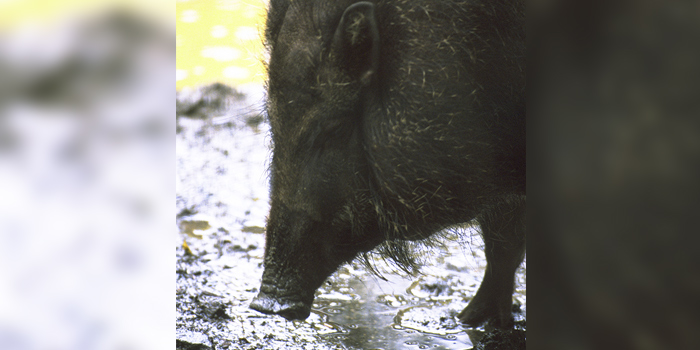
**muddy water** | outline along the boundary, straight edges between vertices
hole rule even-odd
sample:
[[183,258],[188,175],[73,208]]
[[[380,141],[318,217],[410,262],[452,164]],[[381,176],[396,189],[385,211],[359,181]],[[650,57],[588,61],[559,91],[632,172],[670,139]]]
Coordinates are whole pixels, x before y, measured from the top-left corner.
[[[518,270],[515,315],[519,330],[510,332],[493,332],[489,329],[463,327],[456,317],[476,292],[484,271],[485,261],[478,232],[468,225],[456,233],[446,233],[443,246],[418,250],[426,265],[418,276],[404,276],[396,273],[378,257],[374,256],[375,265],[386,280],[380,279],[356,263],[347,264],[334,273],[317,292],[311,315],[306,321],[286,321],[280,317],[263,315],[247,307],[257,293],[263,269],[265,215],[269,209],[266,167],[271,152],[267,127],[257,113],[263,99],[259,87],[246,90],[246,99],[236,95],[220,96],[218,108],[211,103],[221,91],[188,90],[178,95],[177,174],[177,217],[176,251],[177,349],[417,349],[524,348],[526,303],[524,265]],[[205,113],[194,107],[198,101],[208,101],[210,105]]]

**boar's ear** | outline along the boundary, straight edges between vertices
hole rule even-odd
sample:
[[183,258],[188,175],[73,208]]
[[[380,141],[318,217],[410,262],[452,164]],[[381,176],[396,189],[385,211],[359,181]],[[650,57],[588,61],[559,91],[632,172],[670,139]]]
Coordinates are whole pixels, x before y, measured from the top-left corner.
[[379,36],[375,14],[375,4],[364,1],[353,4],[346,9],[336,29],[330,48],[330,56],[347,71],[351,77],[359,80],[364,85],[369,84],[378,69],[379,59]]

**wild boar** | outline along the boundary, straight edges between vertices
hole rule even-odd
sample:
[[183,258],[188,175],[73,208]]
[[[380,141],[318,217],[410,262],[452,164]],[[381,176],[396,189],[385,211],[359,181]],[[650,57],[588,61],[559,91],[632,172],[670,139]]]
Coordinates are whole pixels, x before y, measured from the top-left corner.
[[406,242],[430,239],[436,232],[477,219],[485,242],[487,269],[478,292],[458,316],[465,324],[476,325],[488,320],[499,327],[512,327],[512,298],[515,271],[525,256],[525,50],[524,3],[519,0],[386,0],[374,1],[270,0],[265,37],[269,52],[267,113],[274,147],[270,166],[271,206],[267,224],[264,269],[260,291],[250,308],[291,319],[305,319],[309,314],[316,289],[341,265],[374,248],[408,271],[416,267]]

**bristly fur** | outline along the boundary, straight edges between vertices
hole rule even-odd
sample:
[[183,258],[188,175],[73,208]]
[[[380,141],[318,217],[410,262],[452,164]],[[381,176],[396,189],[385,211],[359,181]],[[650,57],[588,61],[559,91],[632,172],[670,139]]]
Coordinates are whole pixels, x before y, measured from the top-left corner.
[[[439,130],[449,130],[454,117],[453,112],[444,112],[442,106],[426,105],[422,99],[411,99],[427,89],[438,95],[445,93],[433,85],[426,86],[426,80],[442,75],[444,79],[464,80],[464,84],[474,83],[474,78],[454,76],[449,72],[459,72],[459,68],[450,68],[455,62],[427,62],[422,58],[431,56],[430,51],[445,50],[468,56],[476,63],[489,56],[482,56],[487,49],[508,45],[510,42],[491,42],[492,38],[481,37],[478,31],[483,28],[466,26],[466,22],[452,22],[455,32],[464,34],[441,41],[438,28],[424,28],[416,19],[420,15],[406,16],[406,12],[397,12],[393,8],[414,9],[431,21],[439,21],[445,18],[470,19],[476,24],[496,18],[505,23],[512,20],[507,14],[513,12],[505,6],[466,1],[452,1],[438,2],[401,0],[397,1],[373,1],[382,11],[382,33],[390,33],[383,44],[387,51],[402,51],[406,61],[392,69],[385,65],[378,82],[400,80],[406,81],[402,95],[377,111],[368,111],[368,118],[379,119],[372,114],[388,115],[390,122],[373,128],[365,128],[364,139],[382,143],[383,153],[369,151],[370,145],[365,144],[366,156],[372,175],[362,187],[369,185],[369,198],[362,198],[375,208],[375,217],[379,222],[379,230],[385,234],[384,241],[374,250],[381,256],[392,260],[398,269],[407,273],[417,273],[421,264],[416,261],[415,247],[430,247],[441,238],[433,236],[434,232],[450,227],[443,222],[454,222],[455,217],[463,217],[468,221],[477,214],[455,213],[465,208],[459,204],[461,194],[449,189],[449,185],[431,178],[432,173],[451,174],[443,177],[458,183],[476,182],[479,177],[494,176],[488,173],[463,172],[464,167],[455,169],[432,162],[416,164],[410,173],[389,174],[386,169],[393,169],[402,162],[414,159],[412,153],[419,149],[424,158],[444,159],[444,154],[452,152],[455,157],[462,157],[465,164],[471,163],[472,152],[480,147],[477,140],[464,140],[464,144],[475,143],[461,150],[442,148],[443,139],[453,139],[457,134],[428,136],[433,142],[425,144],[426,135]],[[323,19],[320,15],[333,6],[320,1],[295,1],[271,0],[264,42],[268,50],[272,51],[287,13],[292,7],[309,17],[298,21],[312,23],[310,31],[317,31],[325,43],[333,33],[322,29],[332,22],[337,22],[338,15]],[[403,122],[405,113],[416,113],[421,110],[428,114],[432,108],[435,112],[432,120],[408,120],[409,125]],[[361,259],[370,271],[376,272],[365,252]],[[414,39],[396,41],[391,35],[408,35]],[[354,212],[353,217],[366,219],[370,214]],[[388,23],[403,29],[405,34],[397,33]],[[435,48],[426,48],[425,41],[438,43]],[[353,231],[364,229],[361,222],[356,222]],[[502,77],[492,75],[491,80],[498,82]],[[486,145],[487,152],[495,152],[491,145]],[[522,2],[514,1],[511,6],[522,6]],[[487,104],[472,96],[477,104]],[[362,232],[353,232],[354,236],[360,237]],[[313,145],[318,143],[309,139],[308,144]],[[419,213],[408,217],[404,213]],[[315,137],[323,133],[319,128]],[[425,225],[430,221],[441,223]],[[279,74],[268,70],[269,75]],[[464,13],[458,17],[453,13]],[[308,60],[318,59],[315,55]],[[478,90],[486,87],[477,85]],[[496,37],[508,33],[498,33]],[[493,191],[485,188],[486,193]],[[388,56],[387,60],[396,59]]]
[[472,322],[494,313],[507,323],[508,288],[524,248],[524,229],[520,223],[525,204],[525,79],[524,0],[336,0],[271,0],[264,43],[269,50],[267,110],[274,150],[270,168],[271,192],[261,302],[255,307],[268,311],[266,306],[287,303],[292,317],[308,313],[315,289],[342,264],[357,258],[374,274],[381,277],[370,256],[376,253],[404,273],[416,274],[422,264],[421,250],[432,249],[445,239],[441,232],[476,220],[481,224],[487,248],[487,260],[497,268],[472,310],[465,310],[464,320]]

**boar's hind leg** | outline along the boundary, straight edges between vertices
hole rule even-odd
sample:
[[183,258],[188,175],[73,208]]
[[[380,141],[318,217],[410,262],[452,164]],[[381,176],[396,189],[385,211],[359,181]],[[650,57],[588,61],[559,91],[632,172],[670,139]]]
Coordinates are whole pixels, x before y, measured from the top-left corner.
[[478,218],[485,244],[485,253],[487,261],[487,266],[483,280],[476,294],[465,309],[458,316],[463,323],[473,326],[478,325],[486,321],[491,321],[494,326],[502,328],[512,327],[513,321],[511,312],[512,306],[512,295],[514,288],[515,271],[524,259],[525,249],[525,196],[512,196],[505,199],[482,213]]

